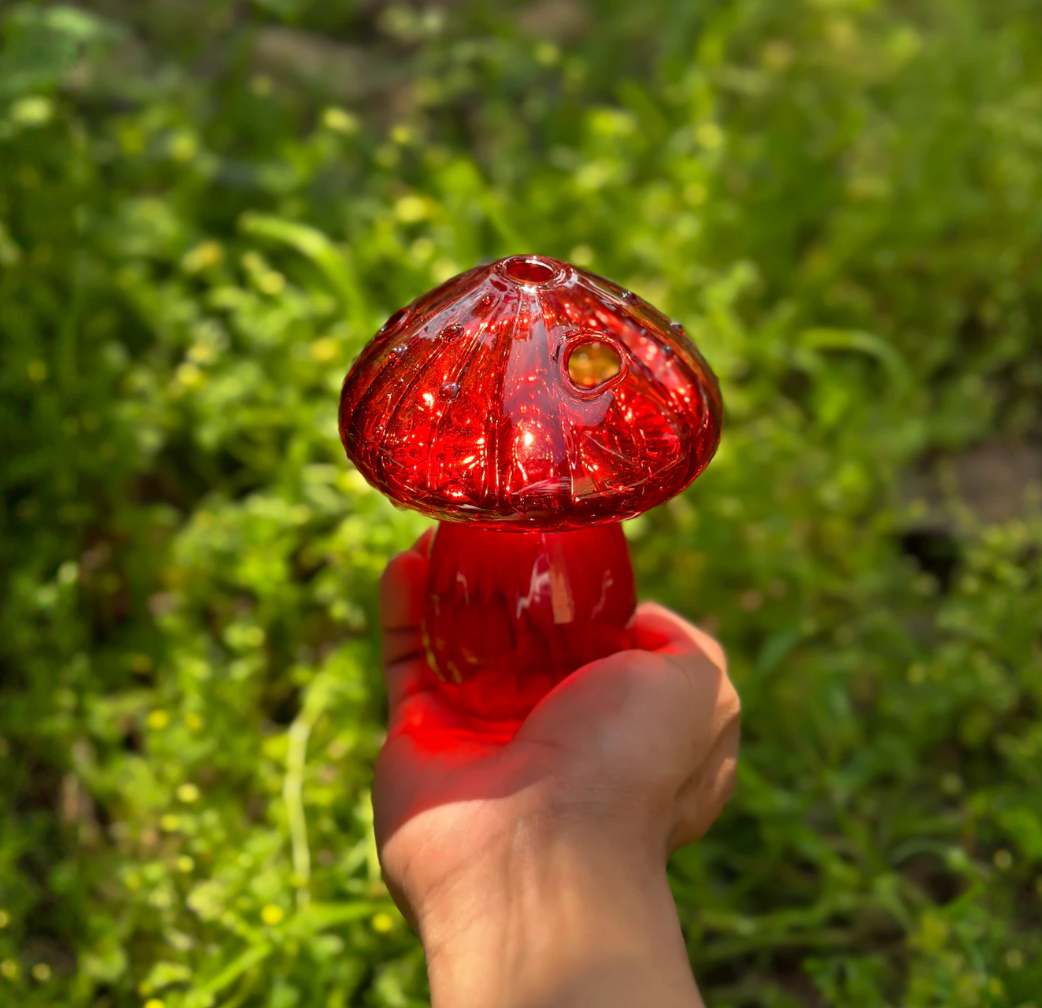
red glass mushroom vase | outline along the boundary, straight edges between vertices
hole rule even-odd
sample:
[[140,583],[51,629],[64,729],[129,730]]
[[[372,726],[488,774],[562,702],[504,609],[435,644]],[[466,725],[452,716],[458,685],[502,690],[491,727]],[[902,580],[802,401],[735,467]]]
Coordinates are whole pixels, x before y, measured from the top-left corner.
[[689,485],[710,461],[719,441],[722,409],[717,380],[688,336],[652,306],[616,284],[563,262],[540,256],[517,256],[476,268],[451,279],[393,315],[359,356],[344,381],[338,424],[347,455],[367,480],[397,503],[440,520],[432,542],[422,630],[429,663],[455,707],[487,721],[519,721],[556,684],[583,664],[631,646],[630,627],[635,606],[634,578],[620,522],[663,502]]

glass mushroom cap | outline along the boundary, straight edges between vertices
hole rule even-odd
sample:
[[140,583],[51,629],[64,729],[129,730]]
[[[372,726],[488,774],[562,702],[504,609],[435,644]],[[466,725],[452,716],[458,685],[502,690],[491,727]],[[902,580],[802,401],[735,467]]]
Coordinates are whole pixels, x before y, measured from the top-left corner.
[[708,463],[719,442],[722,409],[717,380],[684,330],[634,294],[605,279],[565,263],[541,256],[516,256],[470,270],[432,290],[392,316],[355,362],[344,383],[338,425],[347,454],[366,479],[401,505],[439,519],[501,530],[560,532],[632,517],[670,498],[690,484]]

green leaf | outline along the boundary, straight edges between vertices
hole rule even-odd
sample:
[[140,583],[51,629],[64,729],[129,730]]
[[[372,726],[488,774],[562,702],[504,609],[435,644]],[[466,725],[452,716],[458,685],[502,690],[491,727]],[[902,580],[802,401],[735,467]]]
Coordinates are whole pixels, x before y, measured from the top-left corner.
[[156,962],[147,975],[144,984],[153,990],[157,991],[174,984],[188,982],[192,976],[192,971],[185,964],[165,961]]
[[800,333],[798,344],[803,349],[812,351],[831,350],[850,351],[872,357],[881,363],[898,390],[905,391],[912,383],[910,367],[899,353],[890,343],[871,333],[860,331],[826,328],[809,328]]
[[3,44],[0,48],[0,101],[36,91],[46,91],[57,87],[80,60],[87,46],[116,41],[123,34],[118,26],[74,7],[62,6],[41,8],[34,5],[22,4],[10,10],[3,20],[2,29]]
[[204,980],[193,990],[193,994],[211,998],[226,988],[248,971],[271,955],[274,947],[266,943],[249,948],[228,963],[209,978]]
[[804,636],[803,630],[796,628],[789,628],[773,635],[766,641],[761,648],[753,668],[754,676],[766,676],[797,646]]
[[293,929],[300,933],[317,933],[339,925],[367,918],[379,912],[387,912],[393,905],[385,901],[361,901],[348,903],[312,903],[293,918]]
[[313,263],[325,277],[351,314],[353,319],[364,319],[366,303],[358,278],[347,251],[338,249],[326,235],[310,226],[276,217],[247,211],[239,220],[240,231],[248,235],[288,245]]

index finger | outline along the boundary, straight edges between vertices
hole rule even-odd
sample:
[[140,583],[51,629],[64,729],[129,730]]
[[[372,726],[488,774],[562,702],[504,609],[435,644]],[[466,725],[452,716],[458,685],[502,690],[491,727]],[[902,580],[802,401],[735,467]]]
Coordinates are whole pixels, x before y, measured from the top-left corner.
[[421,631],[423,592],[427,574],[427,556],[432,530],[425,533],[412,548],[392,558],[381,577],[379,603],[385,676],[389,703],[393,718],[394,712],[405,698],[423,687],[427,672],[424,646]]
[[[717,736],[728,730],[733,735],[737,728],[741,705],[740,698],[728,675],[726,655],[721,645],[707,633],[663,606],[649,602],[638,606],[634,626],[637,646],[666,657],[696,688],[694,692],[696,719],[708,713],[711,717],[712,735]],[[706,690],[712,690],[712,697],[707,697]]]
[[637,608],[633,626],[636,644],[639,649],[670,655],[701,653],[723,674],[727,674],[727,660],[722,646],[710,635],[671,610],[655,602],[643,602]]

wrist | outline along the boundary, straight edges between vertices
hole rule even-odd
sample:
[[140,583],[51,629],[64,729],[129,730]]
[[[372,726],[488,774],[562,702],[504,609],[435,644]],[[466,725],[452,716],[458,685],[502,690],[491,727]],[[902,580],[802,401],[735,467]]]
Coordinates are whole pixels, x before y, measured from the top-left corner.
[[590,1003],[605,1007],[653,1003],[662,1008],[689,1008],[701,1004],[691,972],[664,865],[630,850],[616,849],[597,839],[584,843],[539,840],[531,828],[521,829],[495,860],[474,866],[467,876],[446,887],[429,903],[419,925],[428,962],[433,1008],[483,1006],[539,1008]]

